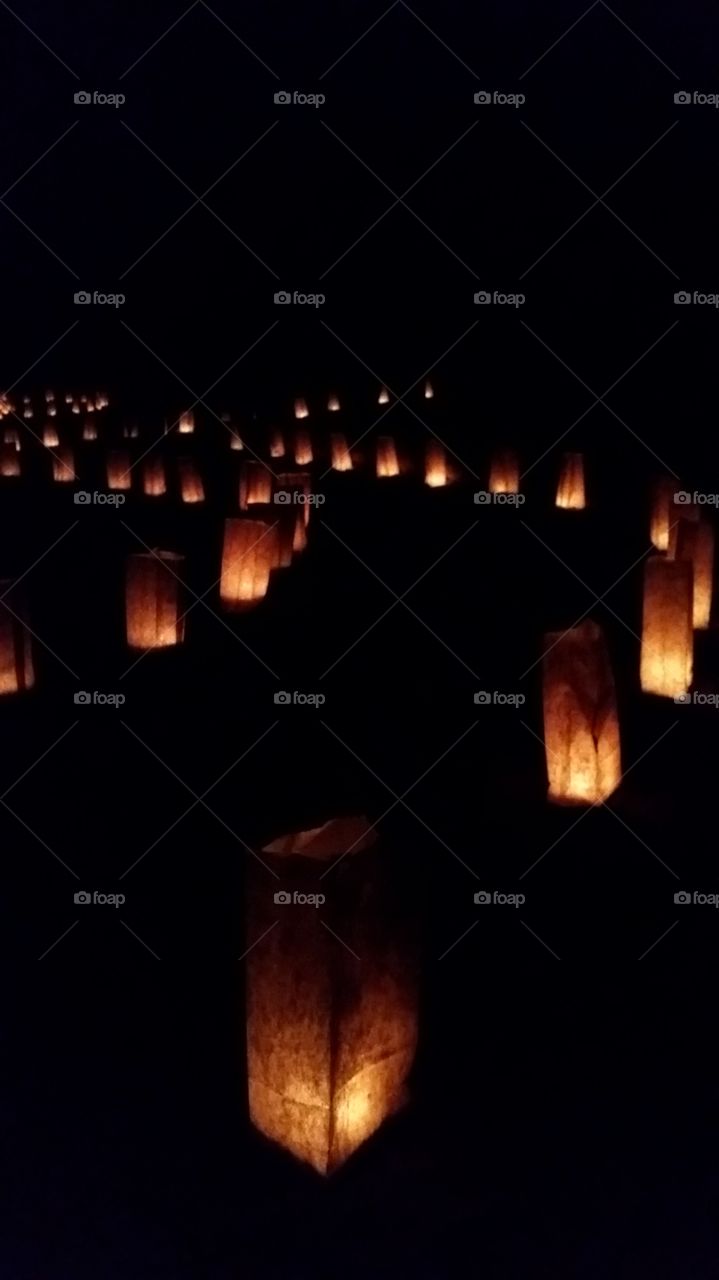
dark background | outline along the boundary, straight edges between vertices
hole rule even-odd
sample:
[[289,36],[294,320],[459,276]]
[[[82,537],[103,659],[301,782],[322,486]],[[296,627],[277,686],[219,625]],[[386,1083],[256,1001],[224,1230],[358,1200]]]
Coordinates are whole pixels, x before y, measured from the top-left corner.
[[[716,110],[674,105],[677,89],[715,91],[716,16],[710,6],[657,4],[583,5],[230,5],[211,5],[31,3],[0,7],[4,127],[0,132],[0,247],[4,309],[0,381],[13,395],[106,389],[105,442],[136,420],[142,452],[196,399],[197,436],[157,443],[172,470],[177,453],[195,453],[209,491],[203,509],[133,493],[122,510],[76,507],[32,437],[23,448],[23,477],[0,490],[0,571],[24,580],[35,638],[36,690],[2,709],[4,946],[5,968],[2,1273],[15,1280],[80,1277],[421,1275],[695,1277],[716,1275],[715,917],[673,906],[677,888],[715,890],[716,711],[643,697],[638,682],[642,558],[648,548],[648,481],[664,466],[710,494],[717,485],[714,309],[673,306],[675,289],[716,291]],[[388,854],[422,890],[421,1032],[410,1105],[326,1184],[254,1135],[247,1122],[243,1054],[244,859],[271,836],[347,810],[368,812]],[[226,411],[263,458],[271,424],[289,430],[294,396],[308,398],[323,506],[311,521],[309,546],[254,613],[236,621],[220,613],[216,588],[188,614],[185,646],[133,662],[124,645],[123,561],[143,543],[185,553],[188,590],[202,595],[218,577],[223,518],[234,513],[238,463],[216,414]],[[585,815],[546,806],[539,661],[544,631],[572,625],[589,608],[606,633],[617,681],[626,780],[608,806]],[[494,446],[520,449],[527,503],[518,510],[474,506]],[[577,516],[552,509],[558,459],[564,447],[587,452],[590,510]],[[353,475],[324,475],[330,390],[363,463]],[[422,451],[434,432],[456,452],[460,483],[441,493],[420,485]],[[405,474],[392,482],[372,479],[372,440],[385,432],[398,438]],[[715,629],[696,642],[697,688],[718,691]],[[76,448],[82,486],[102,487],[103,442]],[[526,892],[523,910],[474,907],[479,886]],[[526,692],[523,710],[474,707],[480,687]],[[323,710],[274,707],[277,688],[324,691]],[[74,907],[77,888],[126,892],[123,909]],[[73,706],[78,688],[126,693],[124,709]],[[474,291],[523,291],[521,310],[474,307]],[[119,312],[72,304],[78,289],[127,294]],[[275,290],[324,292],[322,308],[274,307]],[[473,105],[478,88],[526,93],[523,108]],[[277,89],[326,93],[323,107],[274,106]],[[126,93],[122,108],[74,105],[78,89]],[[380,420],[379,383],[408,398]],[[623,181],[599,205],[536,261],[646,151]],[[246,151],[200,205],[168,229]],[[163,834],[227,770],[202,804]]]

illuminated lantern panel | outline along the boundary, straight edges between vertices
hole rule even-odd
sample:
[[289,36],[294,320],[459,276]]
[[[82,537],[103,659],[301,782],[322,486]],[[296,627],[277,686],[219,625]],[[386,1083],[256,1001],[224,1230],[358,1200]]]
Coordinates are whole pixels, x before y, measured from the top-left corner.
[[184,640],[184,619],[181,608],[181,583],[177,577],[185,558],[172,552],[156,551],[152,554],[139,553],[128,557],[126,575],[126,621],[127,643],[131,649],[144,650],[179,645]]
[[376,450],[376,475],[380,478],[393,477],[400,474],[399,464],[394,440],[390,437],[378,437]]
[[306,549],[307,545],[307,541],[306,524],[303,512],[300,508],[295,508],[293,540],[293,553],[300,553]]
[[296,419],[303,419],[309,417],[309,411],[305,399],[301,398],[296,398],[294,404],[294,415]]
[[347,471],[352,470],[353,465],[351,455],[344,434],[338,433],[332,433],[330,438],[331,452],[331,465],[333,470],[338,471]]
[[[417,1040],[417,989],[414,945],[411,930],[389,906],[393,898],[385,866],[372,845],[373,834],[364,818],[343,818],[274,842],[262,851],[263,862],[280,878],[269,878],[264,867],[250,867],[247,918],[247,1036],[249,1105],[251,1120],[259,1131],[323,1175],[332,1173],[406,1101],[405,1082],[414,1058]],[[303,895],[326,893],[327,906],[302,904]],[[336,857],[343,857],[329,881],[320,881],[320,875]],[[277,891],[290,896],[277,905]]]
[[586,505],[585,490],[584,459],[582,453],[566,453],[563,458],[556,496],[556,507],[567,510],[577,510],[584,509]]
[[380,390],[378,397],[378,404],[384,404],[389,403],[390,396],[389,395],[389,391],[383,386]]
[[520,489],[519,462],[514,450],[503,450],[496,452],[492,460],[488,484],[488,489],[491,494],[504,493],[519,493]]
[[57,408],[55,404],[50,404],[47,411],[49,417],[57,417]]
[[87,420],[83,427],[82,440],[88,442],[97,440],[98,436],[97,428],[95,422],[92,420]]
[[75,474],[73,452],[68,446],[60,446],[53,455],[53,477],[56,482],[72,482],[77,478]]
[[680,508],[674,505],[674,495],[678,487],[678,483],[673,477],[663,476],[653,482],[651,493],[650,530],[650,538],[653,545],[658,551],[668,551],[670,524],[679,516]]
[[309,524],[310,504],[308,499],[312,491],[311,476],[307,471],[290,473],[278,473],[275,479],[276,487],[276,492],[280,491],[299,494],[301,499],[299,505],[305,527]]
[[445,487],[448,481],[447,464],[444,446],[439,441],[431,440],[427,443],[425,458],[425,484],[431,487]]
[[47,426],[43,429],[42,438],[43,445],[49,448],[57,448],[60,444],[58,432],[54,427]]
[[424,399],[430,399],[434,398],[434,391],[432,383],[427,379],[424,386]]
[[74,400],[72,404],[72,414],[78,416],[81,412],[81,405],[79,400]]
[[20,457],[14,445],[4,443],[0,448],[0,476],[5,477],[18,477],[21,473]]
[[338,397],[332,394],[329,398],[327,406],[328,411],[332,412],[336,412],[340,410],[340,403]]
[[264,521],[232,518],[226,520],[222,558],[220,589],[220,599],[225,608],[236,611],[248,610],[258,604],[267,594],[272,569],[278,565],[277,536],[277,526]]
[[706,520],[693,521],[680,518],[677,529],[676,559],[688,561],[692,567],[693,601],[693,629],[708,629],[711,611],[713,587],[714,543],[714,527]]
[[620,738],[614,679],[603,635],[597,623],[587,621],[565,632],[549,633],[544,636],[543,681],[544,735],[549,786],[548,800],[562,804],[593,804],[605,801],[621,782]]
[[645,692],[673,698],[686,694],[691,684],[693,671],[693,643],[692,564],[685,560],[669,560],[660,556],[653,556],[646,561],[644,579],[643,614],[640,671],[641,688]]
[[700,519],[700,508],[691,503],[673,504],[670,511],[667,555],[669,559],[676,559],[680,524],[698,523]]
[[307,466],[313,462],[313,450],[310,436],[308,431],[300,429],[296,433],[295,438],[294,457],[296,465],[301,466]]
[[163,496],[166,492],[167,487],[164,461],[160,457],[155,457],[146,461],[143,467],[143,493],[147,496]]
[[137,424],[126,424],[122,429],[123,438],[128,439],[135,439],[139,438],[139,428]]
[[231,451],[240,451],[244,450],[244,444],[239,434],[233,431],[230,437],[230,447]]
[[273,473],[261,462],[249,461],[241,465],[239,489],[239,505],[241,510],[245,510],[250,504],[269,504],[272,499],[272,489]]
[[106,469],[108,488],[112,490],[130,490],[132,481],[130,455],[126,450],[112,450],[108,453]]
[[178,468],[180,483],[181,502],[189,504],[200,503],[205,500],[204,485],[194,460],[187,458],[179,458],[178,463]]
[[277,522],[277,568],[286,568],[291,565],[293,557],[296,529],[299,524],[304,535],[304,523],[301,512],[292,505],[277,505],[275,518]]
[[179,420],[178,428],[179,434],[193,434],[195,430],[195,419],[193,410],[184,411]]
[[271,458],[281,458],[285,456],[285,446],[282,434],[278,429],[271,433],[269,452]]
[[16,428],[10,427],[6,427],[3,433],[3,443],[7,445],[12,445],[16,451],[20,451],[20,441],[19,434]]
[[[24,623],[26,614],[23,602],[17,598],[13,598],[12,583],[8,581],[0,581],[0,623],[0,695],[17,693],[31,689],[35,682],[32,654],[31,635]],[[7,597],[9,607],[6,607],[4,601]]]

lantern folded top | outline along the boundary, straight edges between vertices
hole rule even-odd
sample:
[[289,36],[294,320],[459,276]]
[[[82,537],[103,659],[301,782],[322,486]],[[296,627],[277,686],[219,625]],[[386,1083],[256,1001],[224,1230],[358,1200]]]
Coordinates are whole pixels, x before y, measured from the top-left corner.
[[282,856],[299,856],[325,861],[342,854],[358,853],[372,846],[377,838],[374,828],[364,816],[330,819],[318,827],[283,836],[265,846],[262,852]]

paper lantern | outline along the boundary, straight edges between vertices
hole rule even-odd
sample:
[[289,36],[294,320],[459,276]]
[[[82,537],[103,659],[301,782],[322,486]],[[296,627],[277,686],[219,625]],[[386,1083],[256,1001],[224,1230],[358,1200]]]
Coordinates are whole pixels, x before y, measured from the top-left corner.
[[77,478],[74,467],[74,459],[72,449],[66,446],[60,446],[53,454],[53,479],[57,482],[72,482]]
[[673,502],[669,517],[669,531],[667,553],[668,559],[675,559],[677,555],[678,538],[680,522],[685,525],[689,523],[698,523],[700,519],[700,508],[692,503],[684,503],[678,504]]
[[709,625],[713,590],[714,534],[713,526],[706,520],[693,521],[680,518],[677,531],[676,560],[687,560],[692,567],[693,605],[693,629],[707,629]]
[[57,409],[55,404],[49,405],[47,410],[48,416],[52,418],[57,416]]
[[328,401],[327,408],[329,412],[336,412],[340,410],[340,403],[338,397],[334,395],[331,395]]
[[32,654],[31,634],[27,626],[27,613],[23,597],[15,590],[10,580],[0,581],[0,695],[19,693],[31,689],[35,682]]
[[131,649],[146,650],[177,645],[184,640],[184,617],[182,606],[184,596],[179,576],[185,558],[172,552],[156,551],[152,553],[139,553],[128,556],[126,574],[126,624],[127,644]]
[[60,443],[57,431],[54,427],[47,426],[43,429],[42,436],[42,442],[45,447],[52,448],[57,448]]
[[585,492],[584,459],[582,453],[565,453],[562,462],[556,496],[556,506],[561,509],[570,510],[577,510],[584,509],[586,505]]
[[646,560],[644,577],[643,618],[640,667],[641,688],[644,692],[675,698],[686,693],[691,685],[693,670],[693,645],[692,564],[685,560],[669,560],[661,556],[652,556]]
[[378,397],[378,404],[385,404],[389,402],[390,397],[387,388],[383,387],[380,390]]
[[267,594],[271,571],[278,563],[277,540],[277,525],[255,519],[229,518],[225,522],[220,585],[220,599],[225,608],[235,611],[247,610],[257,605]]
[[546,634],[544,638],[543,687],[544,734],[550,801],[562,804],[593,804],[605,801],[621,782],[620,739],[614,680],[603,635],[597,623],[587,621],[565,632]]
[[431,487],[445,487],[448,481],[446,456],[444,447],[439,441],[430,439],[427,444],[425,456],[425,484]]
[[[332,1173],[406,1101],[406,1081],[417,1045],[417,982],[414,940],[406,908],[377,850],[371,847],[373,835],[365,819],[346,817],[274,842],[262,851],[263,862],[280,878],[273,880],[257,862],[249,870],[247,929],[246,1022],[250,1118],[259,1131],[323,1175]],[[346,854],[325,880],[319,878],[333,860]],[[327,898],[320,907],[311,904],[313,895]]]
[[293,540],[293,552],[297,554],[305,550],[307,546],[307,535],[306,530],[307,526],[305,521],[304,514],[301,508],[296,508],[295,513]]
[[3,443],[0,449],[0,476],[5,478],[18,477],[21,473],[21,469],[20,458],[16,449],[12,444]]
[[513,493],[519,493],[520,489],[519,462],[516,453],[512,450],[502,450],[495,453],[491,463],[488,485],[489,492],[493,494]]
[[296,433],[295,437],[294,456],[296,465],[301,466],[307,466],[313,462],[313,452],[311,440],[309,432],[304,429],[299,429]]
[[74,400],[72,404],[72,408],[71,410],[72,414],[78,416],[81,412],[81,406],[79,400]]
[[179,420],[178,429],[179,434],[193,434],[195,430],[195,419],[193,410],[189,410],[182,413]]
[[190,458],[179,458],[178,467],[180,482],[181,499],[183,503],[191,504],[200,503],[205,500],[205,493],[202,480],[194,460]]
[[352,459],[345,435],[340,433],[332,433],[330,437],[331,455],[331,466],[334,471],[347,471],[352,470],[353,466]]
[[424,399],[430,399],[434,398],[434,390],[432,384],[429,380],[426,380],[424,386]]
[[296,419],[303,419],[309,417],[309,410],[305,399],[301,398],[297,398],[294,402],[294,415]]
[[399,476],[399,466],[395,444],[391,437],[384,436],[377,439],[376,454],[376,475],[380,478]]
[[273,474],[267,466],[260,462],[249,461],[242,464],[240,471],[239,494],[239,505],[241,510],[245,510],[249,506],[255,504],[269,504],[272,499],[272,488]]
[[122,434],[124,439],[135,439],[139,438],[139,426],[135,423],[123,425]]
[[46,390],[44,398],[45,398],[46,403],[52,403],[55,399],[55,393],[51,390]]
[[96,441],[98,437],[97,426],[93,420],[87,420],[83,426],[82,439],[87,442]]
[[86,410],[88,414],[94,413],[96,409],[96,405],[93,399],[89,399],[86,406]]
[[21,447],[19,434],[16,428],[12,427],[8,427],[4,429],[3,436],[3,443],[14,447],[15,451],[19,452]]
[[111,450],[108,454],[106,466],[107,482],[109,490],[130,490],[132,481],[130,454],[125,450]]
[[232,431],[230,437],[230,447],[231,451],[240,451],[244,450],[244,444],[240,436],[236,431]]
[[651,491],[650,532],[651,542],[657,550],[664,551],[668,550],[670,526],[678,516],[678,511],[674,504],[674,495],[678,488],[678,482],[671,476],[662,476],[653,482]]
[[166,482],[165,465],[162,458],[156,456],[147,460],[143,466],[143,493],[147,496],[163,496],[166,492]]
[[285,446],[282,434],[279,430],[274,430],[271,435],[269,452],[271,458],[281,458],[285,456]]
[[73,396],[71,393],[67,393],[64,398],[65,405],[72,405],[73,401]]

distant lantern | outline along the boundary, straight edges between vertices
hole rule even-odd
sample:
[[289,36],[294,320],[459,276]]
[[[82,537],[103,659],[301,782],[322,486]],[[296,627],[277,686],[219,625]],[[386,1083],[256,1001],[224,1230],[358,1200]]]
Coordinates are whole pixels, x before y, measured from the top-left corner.
[[85,421],[83,428],[82,437],[83,441],[87,442],[96,441],[98,437],[97,427],[94,421],[91,419]]
[[139,438],[139,426],[135,423],[132,423],[123,425],[122,432],[123,438],[128,439],[135,439]]
[[650,539],[655,548],[660,551],[667,551],[669,546],[670,526],[678,516],[680,509],[674,502],[674,496],[678,489],[678,483],[673,477],[663,476],[658,478],[653,482],[651,492],[650,529]]
[[7,445],[12,445],[15,451],[19,452],[21,447],[19,434],[16,428],[12,427],[5,427],[3,434],[3,443]]
[[0,695],[19,693],[31,689],[35,682],[32,654],[31,634],[27,626],[27,614],[24,599],[17,593],[11,581],[0,581]]
[[[249,1107],[252,1123],[265,1136],[323,1175],[334,1173],[407,1099],[406,1081],[417,1049],[418,999],[415,930],[406,901],[402,903],[387,864],[372,846],[375,837],[365,818],[332,819],[319,827],[276,840],[261,851],[263,866],[253,863],[249,871],[247,918],[246,1022]],[[340,860],[326,881],[320,878],[334,860]],[[279,878],[268,877],[266,866]]]
[[312,444],[309,432],[305,429],[298,429],[295,435],[294,455],[295,463],[299,466],[307,466],[313,462],[313,453]]
[[200,503],[205,500],[205,493],[203,483],[196,464],[192,458],[179,458],[178,467],[180,482],[180,490],[182,502],[189,504]]
[[502,450],[495,453],[492,459],[488,485],[489,492],[493,494],[519,493],[520,487],[519,465],[517,455],[514,450]]
[[277,538],[277,526],[261,520],[237,518],[229,518],[225,522],[220,588],[220,599],[225,608],[235,611],[242,611],[254,607],[267,595],[272,568],[277,567],[278,557],[276,542]]
[[72,482],[77,478],[75,473],[73,451],[67,446],[61,446],[53,453],[53,479],[57,482]]
[[620,738],[614,679],[602,631],[595,622],[587,621],[564,632],[546,634],[544,638],[543,684],[544,735],[549,786],[548,800],[562,804],[594,804],[603,802],[614,792],[621,780]]
[[64,398],[65,405],[72,405],[73,401],[73,396],[71,393],[67,393]]
[[340,410],[340,401],[336,395],[331,395],[328,400],[327,409],[330,412],[336,412]]
[[80,415],[81,411],[81,405],[78,400],[74,400],[72,404],[72,409],[71,411],[73,415]]
[[81,394],[79,398],[81,405],[85,406],[87,402],[88,398],[86,394]]
[[707,520],[689,521],[680,518],[677,533],[677,542],[675,559],[688,561],[692,564],[693,586],[693,628],[703,630],[709,628],[713,590],[714,528]]
[[132,482],[130,454],[125,450],[116,449],[109,451],[106,466],[107,482],[109,490],[130,490]]
[[[312,479],[310,473],[306,471],[298,472],[278,473],[275,479],[275,494],[283,493],[297,496],[291,496],[290,501],[295,502],[300,506],[305,526],[309,524],[310,508],[310,498],[312,491]],[[275,498],[276,505],[282,505],[276,496]]]
[[431,439],[427,443],[425,455],[425,484],[431,487],[445,487],[448,481],[446,456],[444,447],[440,441]]
[[334,471],[348,471],[353,469],[352,459],[345,435],[340,433],[332,433],[330,437],[331,455],[331,466]]
[[96,399],[97,408],[101,409],[105,408],[109,406],[109,400],[106,394],[100,393]]
[[307,527],[303,512],[301,508],[296,508],[295,512],[293,542],[293,552],[296,554],[303,552],[307,546]]
[[148,459],[143,466],[143,493],[147,496],[164,496],[167,489],[166,480],[165,465],[162,458],[156,456]]
[[60,444],[58,432],[54,427],[47,426],[43,429],[42,436],[42,442],[45,447],[52,448],[57,448]]
[[146,650],[177,645],[184,640],[183,590],[180,576],[185,557],[171,552],[156,551],[130,555],[127,560],[126,577],[126,626],[127,644],[131,649]]
[[584,509],[586,505],[585,488],[584,459],[582,453],[567,453],[563,456],[556,496],[556,506],[561,509],[570,510],[577,510]]
[[381,387],[378,397],[378,404],[385,404],[389,402],[390,397],[388,389],[385,387]]
[[0,447],[0,476],[5,478],[18,477],[21,473],[21,465],[19,455],[13,444],[3,443]]
[[57,416],[57,409],[55,403],[49,405],[47,411],[49,417],[53,418]]
[[685,560],[669,560],[661,556],[652,556],[646,561],[644,579],[643,618],[640,669],[641,688],[644,692],[675,698],[687,693],[692,682],[693,668],[693,645],[692,564]]
[[94,399],[88,399],[86,406],[86,410],[88,414],[94,413],[96,409],[96,405]]
[[296,419],[303,419],[309,417],[309,410],[305,399],[301,398],[297,398],[294,402],[294,415]]
[[55,399],[55,393],[51,390],[46,390],[44,398],[46,403],[52,403]]
[[382,478],[399,476],[400,471],[395,444],[392,437],[382,436],[377,439],[376,450],[376,476]]
[[676,503],[676,497],[670,515],[669,533],[667,553],[669,559],[675,559],[677,555],[677,548],[680,523],[698,523],[700,519],[700,508],[692,503]]
[[271,432],[269,451],[271,458],[281,458],[285,456],[285,445],[282,433],[278,428]]
[[28,420],[32,419],[34,415],[32,407],[30,405],[26,405],[23,411],[23,418]]
[[181,414],[179,421],[178,428],[179,434],[193,434],[195,430],[195,419],[193,410],[187,410]]
[[241,465],[239,487],[239,505],[241,510],[245,510],[249,506],[255,504],[269,504],[272,500],[272,492],[273,474],[265,464],[255,461],[247,461]]
[[430,399],[434,398],[434,391],[432,383],[428,380],[426,380],[424,386],[424,399]]

